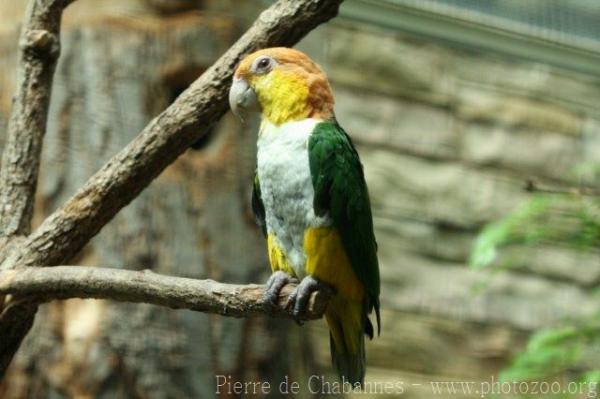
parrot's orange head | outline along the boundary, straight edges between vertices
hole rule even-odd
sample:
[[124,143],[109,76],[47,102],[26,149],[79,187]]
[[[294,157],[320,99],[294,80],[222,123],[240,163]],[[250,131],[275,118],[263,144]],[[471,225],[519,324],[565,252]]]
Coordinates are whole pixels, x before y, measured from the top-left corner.
[[262,112],[263,118],[276,125],[291,121],[309,118],[328,119],[333,117],[333,97],[331,88],[324,73],[306,54],[294,49],[280,47],[263,49],[250,54],[242,60],[235,72],[231,89],[229,95],[229,100],[232,111],[238,115],[253,110]]

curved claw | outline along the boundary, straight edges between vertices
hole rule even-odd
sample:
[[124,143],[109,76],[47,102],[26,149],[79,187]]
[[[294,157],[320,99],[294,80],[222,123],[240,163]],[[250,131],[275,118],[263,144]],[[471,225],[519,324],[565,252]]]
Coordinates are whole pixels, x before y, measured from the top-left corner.
[[293,307],[292,313],[298,324],[302,324],[301,320],[303,315],[306,313],[311,295],[314,292],[320,290],[332,290],[329,286],[312,276],[306,276],[288,298],[287,307]]
[[269,306],[277,306],[278,302],[279,295],[282,288],[288,283],[297,282],[297,279],[293,277],[282,271],[275,271],[269,278],[266,283],[267,287],[264,298],[265,303]]

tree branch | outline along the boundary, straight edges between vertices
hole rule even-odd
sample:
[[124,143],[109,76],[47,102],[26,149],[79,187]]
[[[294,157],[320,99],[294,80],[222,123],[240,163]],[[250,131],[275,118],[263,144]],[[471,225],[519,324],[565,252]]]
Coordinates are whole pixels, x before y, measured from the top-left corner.
[[43,137],[45,133],[53,76],[60,50],[59,38],[62,10],[73,0],[43,0],[29,2],[24,25],[20,35],[19,45],[20,49],[18,65],[17,92],[14,97],[0,171],[0,233],[5,239],[15,235],[29,234],[38,175]]
[[[234,67],[244,55],[259,48],[275,46],[291,46],[318,25],[334,17],[342,0],[280,0],[262,13],[253,25],[224,55],[181,95],[174,103],[158,116],[128,145],[107,163],[69,200],[45,220],[37,230],[20,243],[5,251],[0,269],[7,270],[22,266],[55,265],[67,262],[107,223],[125,206],[137,196],[153,179],[211,127],[227,109],[227,95]],[[4,308],[0,317],[0,377],[2,377],[15,352],[32,324],[36,307],[29,304],[9,305]],[[51,3],[66,5],[69,0],[56,0]]]
[[[27,302],[40,303],[58,299],[81,298],[107,299],[120,301],[153,304],[178,309],[185,309],[234,317],[248,317],[253,315],[264,314],[274,317],[292,318],[290,310],[286,309],[287,299],[295,287],[294,283],[286,285],[280,294],[278,306],[270,307],[263,304],[265,285],[241,285],[225,284],[213,281],[168,276],[154,273],[148,270],[138,271],[80,266],[55,266],[57,267],[21,268],[0,272],[0,294],[9,294],[14,295]],[[331,293],[324,291],[318,291],[312,294],[307,312],[301,320],[311,320],[321,318],[327,306]]]

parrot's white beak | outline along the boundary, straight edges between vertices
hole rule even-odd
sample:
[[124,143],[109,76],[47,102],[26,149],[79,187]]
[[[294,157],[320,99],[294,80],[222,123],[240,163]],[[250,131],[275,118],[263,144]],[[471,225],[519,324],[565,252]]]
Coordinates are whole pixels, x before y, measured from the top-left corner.
[[229,94],[229,102],[232,112],[241,119],[243,120],[247,113],[254,111],[260,111],[260,106],[254,91],[248,84],[246,80],[240,77],[234,77],[232,85]]

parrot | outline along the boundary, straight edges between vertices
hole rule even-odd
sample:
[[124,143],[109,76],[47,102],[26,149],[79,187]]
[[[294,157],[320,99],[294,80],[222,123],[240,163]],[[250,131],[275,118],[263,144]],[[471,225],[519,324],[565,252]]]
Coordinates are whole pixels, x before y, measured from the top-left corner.
[[257,141],[256,173],[252,187],[252,209],[256,220],[266,238],[267,250],[272,273],[267,282],[265,302],[275,306],[282,288],[289,283],[298,284],[287,300],[293,315],[298,318],[306,311],[310,296],[314,291],[330,287],[334,293],[327,306],[325,317],[328,326],[332,365],[341,380],[363,387],[366,369],[365,336],[373,340],[374,328],[369,316],[375,311],[378,336],[381,331],[380,302],[380,277],[370,201],[362,164],[350,137],[341,127],[334,114],[334,99],[331,87],[322,69],[303,52],[290,48],[277,47],[258,50],[242,59],[234,72],[229,95],[229,102],[232,112],[243,120],[252,113],[260,114],[261,118]]

